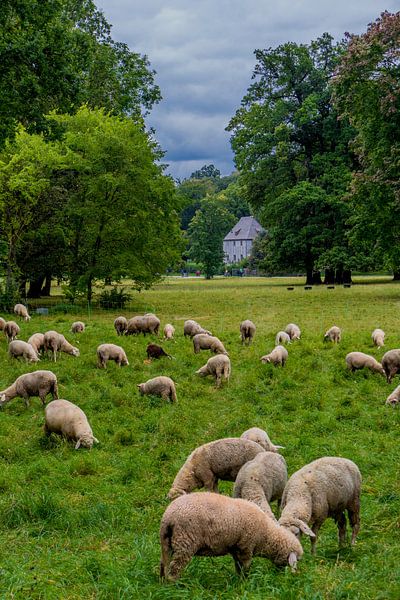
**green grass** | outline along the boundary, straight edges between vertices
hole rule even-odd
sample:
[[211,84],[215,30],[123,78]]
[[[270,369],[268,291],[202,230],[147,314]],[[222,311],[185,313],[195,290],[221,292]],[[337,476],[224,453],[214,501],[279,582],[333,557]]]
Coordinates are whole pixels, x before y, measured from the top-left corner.
[[[245,279],[192,280],[169,279],[150,291],[134,295],[134,309],[125,313],[156,311],[164,325],[168,321],[176,326],[176,343],[165,344],[176,359],[143,364],[148,337],[117,338],[113,328],[114,312],[77,316],[88,324],[84,334],[74,336],[68,332],[75,315],[34,316],[28,324],[22,323],[20,339],[27,339],[34,331],[58,330],[81,349],[80,359],[64,355],[55,364],[43,359],[38,366],[54,370],[59,380],[60,395],[84,408],[100,444],[91,451],[74,449],[72,444],[53,435],[47,440],[42,433],[43,413],[39,399],[34,398],[27,410],[21,398],[13,400],[0,414],[0,598],[87,599],[147,598],[154,599],[335,599],[357,598],[398,599],[400,595],[400,553],[399,410],[385,405],[385,399],[398,382],[388,386],[383,377],[367,372],[347,373],[343,359],[348,351],[361,350],[381,358],[383,351],[372,348],[370,334],[376,326],[387,331],[386,349],[400,347],[399,313],[400,286],[373,282],[344,289],[285,290],[289,280]],[[265,428],[274,442],[283,446],[290,473],[319,456],[336,455],[354,459],[363,474],[361,529],[357,545],[338,552],[335,525],[330,519],[321,529],[316,558],[310,556],[308,540],[303,538],[305,553],[296,576],[264,559],[255,559],[246,581],[236,576],[232,558],[195,558],[175,586],[158,582],[159,522],[167,504],[166,495],[178,469],[195,446],[221,437],[238,436],[251,425]],[[231,355],[232,381],[217,391],[211,378],[199,378],[193,373],[211,356],[206,351],[194,356],[191,342],[182,334],[184,318],[194,318],[221,338]],[[276,332],[290,321],[300,324],[303,340],[289,346],[289,360],[284,370],[260,364],[259,357],[272,349]],[[136,384],[159,374],[169,375],[177,382],[178,404],[172,405],[153,397],[139,397]],[[109,341],[124,346],[131,366],[119,369],[111,362],[106,370],[96,369],[96,346]],[[37,367],[9,360],[4,337],[0,340],[1,386],[5,387],[19,375]],[[253,346],[240,346],[239,322],[248,317],[258,325]],[[322,342],[323,332],[334,323],[343,328],[342,342],[338,347]],[[230,494],[233,484],[222,483],[221,490]]]

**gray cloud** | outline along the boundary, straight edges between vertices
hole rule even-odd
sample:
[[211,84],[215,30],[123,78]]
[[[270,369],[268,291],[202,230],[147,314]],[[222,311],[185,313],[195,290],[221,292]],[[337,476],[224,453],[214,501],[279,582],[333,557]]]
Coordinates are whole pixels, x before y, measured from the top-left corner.
[[160,0],[149,0],[145,3],[128,0],[97,0],[98,5],[112,24],[114,38],[125,42],[135,51],[148,56],[152,66],[157,72],[157,81],[162,91],[163,101],[154,109],[146,121],[156,130],[156,138],[166,153],[165,162],[169,164],[168,171],[175,177],[184,178],[205,164],[213,163],[226,175],[234,169],[228,134],[225,128],[238,107],[251,81],[251,76],[255,61],[253,53],[255,49],[278,45],[287,41],[307,44],[327,30],[339,40],[346,31],[360,33],[385,9],[393,12],[398,9],[398,0],[337,0],[333,3],[329,0],[250,0],[246,2],[235,0],[221,0],[215,3],[210,0],[198,0],[195,4],[183,0],[171,0],[167,5]]

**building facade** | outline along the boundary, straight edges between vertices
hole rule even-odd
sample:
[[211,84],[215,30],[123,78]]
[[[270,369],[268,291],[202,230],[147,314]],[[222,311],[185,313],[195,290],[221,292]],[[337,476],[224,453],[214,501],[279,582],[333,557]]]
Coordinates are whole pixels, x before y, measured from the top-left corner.
[[238,222],[225,237],[223,241],[224,261],[227,264],[231,264],[236,263],[249,256],[251,252],[253,243],[258,234],[264,230],[255,218],[251,216],[246,217],[242,217]]

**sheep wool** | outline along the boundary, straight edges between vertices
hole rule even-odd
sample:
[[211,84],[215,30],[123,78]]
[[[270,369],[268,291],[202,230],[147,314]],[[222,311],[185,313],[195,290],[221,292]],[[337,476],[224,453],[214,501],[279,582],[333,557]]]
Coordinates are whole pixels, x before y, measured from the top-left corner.
[[18,377],[12,385],[0,392],[0,406],[19,396],[23,398],[27,407],[29,406],[29,398],[33,396],[39,396],[43,405],[45,404],[47,395],[51,393],[53,399],[58,399],[58,392],[57,377],[52,371],[44,370],[39,370],[30,373],[24,374]]
[[197,375],[204,376],[211,375],[215,377],[217,387],[219,387],[223,376],[226,381],[229,381],[230,376],[231,372],[231,363],[229,357],[223,354],[218,354],[215,356],[210,358],[205,365],[195,372]]
[[92,448],[93,444],[99,442],[94,436],[85,413],[76,405],[64,399],[51,401],[46,407],[45,412],[45,422],[44,429],[46,436],[53,432],[63,436],[76,442],[75,449],[81,447]]

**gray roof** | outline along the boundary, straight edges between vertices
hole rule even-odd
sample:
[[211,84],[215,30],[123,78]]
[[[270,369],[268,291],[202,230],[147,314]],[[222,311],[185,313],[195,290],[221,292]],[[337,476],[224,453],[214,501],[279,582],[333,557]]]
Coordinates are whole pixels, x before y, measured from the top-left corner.
[[224,241],[237,240],[254,240],[255,238],[263,229],[262,227],[254,217],[250,216],[246,216],[241,218],[226,236],[225,235]]

